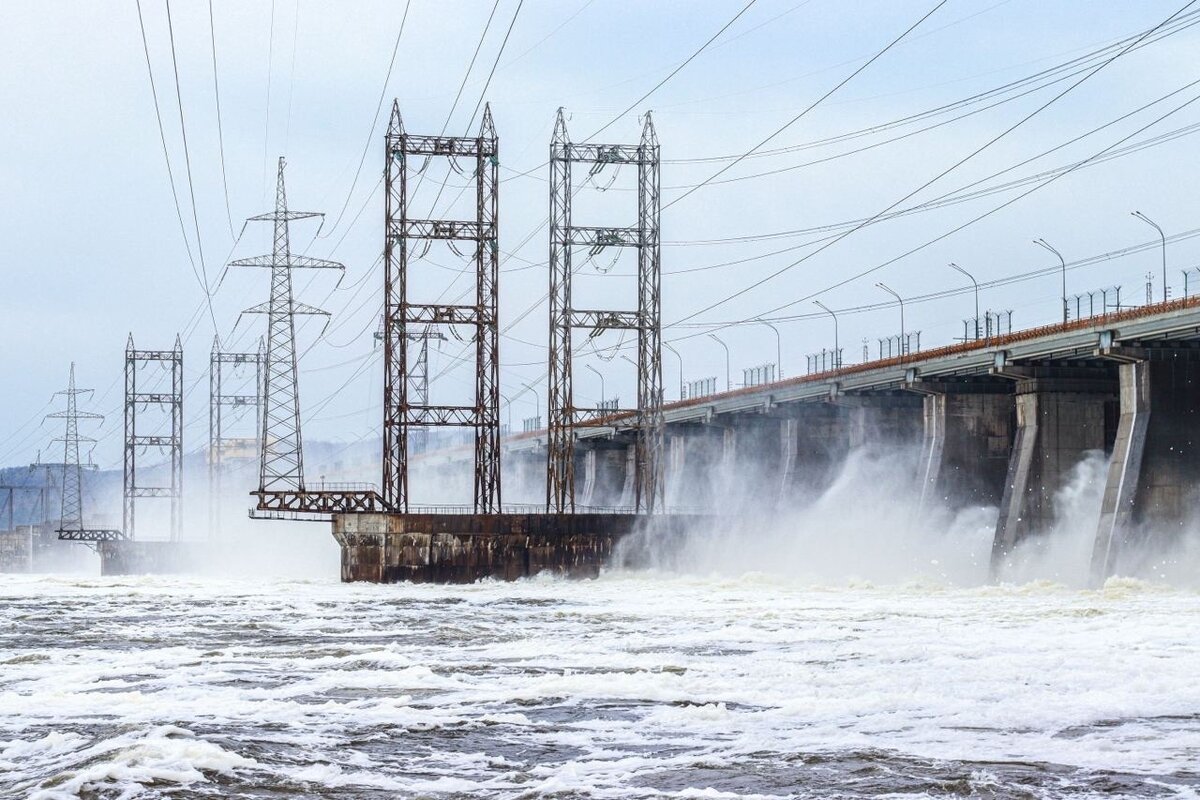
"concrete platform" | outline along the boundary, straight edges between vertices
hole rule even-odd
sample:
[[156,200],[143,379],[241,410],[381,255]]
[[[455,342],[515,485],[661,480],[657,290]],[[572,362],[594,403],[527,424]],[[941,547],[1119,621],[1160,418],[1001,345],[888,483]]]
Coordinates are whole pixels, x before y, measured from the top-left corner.
[[609,560],[618,540],[648,525],[673,533],[701,519],[692,515],[655,515],[649,517],[631,514],[582,513],[571,515],[516,513],[485,515],[443,513],[399,514],[365,513],[333,515],[333,535],[341,546],[341,577],[344,582],[363,581],[380,583],[411,582],[469,583],[486,577],[513,580],[547,571],[579,577],[594,577]]
[[190,571],[198,554],[198,545],[186,542],[132,540],[97,542],[101,563],[101,576],[153,574],[176,574]]

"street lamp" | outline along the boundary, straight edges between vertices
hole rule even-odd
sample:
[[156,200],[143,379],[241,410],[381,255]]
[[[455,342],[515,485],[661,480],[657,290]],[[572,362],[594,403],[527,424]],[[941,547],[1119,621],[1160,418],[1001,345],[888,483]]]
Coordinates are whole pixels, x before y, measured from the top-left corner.
[[771,328],[775,335],[776,341],[777,358],[776,363],[776,379],[783,379],[782,371],[781,348],[781,336],[777,327],[773,324],[762,319],[753,320],[770,328]]
[[679,362],[679,376],[680,398],[682,400],[684,396],[684,369],[681,355],[670,345],[666,341],[661,342],[662,346],[674,354]]
[[1043,239],[1035,239],[1033,243],[1049,251],[1058,257],[1062,266],[1062,297],[1063,323],[1066,324],[1068,320],[1068,311],[1066,281],[1066,270],[1065,261],[1061,253]]
[[511,401],[504,393],[500,393],[500,397],[504,402],[506,409],[507,419],[507,423],[510,433],[512,432],[512,425],[511,421],[512,407]]
[[1145,222],[1155,228],[1160,236],[1162,244],[1162,262],[1163,284],[1163,299],[1164,303],[1168,299],[1167,282],[1167,264],[1166,241],[1165,234],[1160,226],[1140,211],[1134,211],[1130,214]]
[[980,337],[979,322],[980,321],[979,310],[979,287],[975,278],[968,272],[955,263],[951,262],[949,266],[965,276],[971,281],[974,287],[974,301],[975,310],[974,325],[977,341]]
[[725,351],[726,361],[727,392],[732,390],[730,367],[730,354],[728,346],[719,338],[715,334],[709,333],[708,337],[712,339],[721,345]]
[[834,323],[835,345],[834,349],[835,369],[840,369],[841,365],[837,315],[829,308],[819,301],[814,300],[814,304],[830,315],[833,319]]
[[597,370],[589,364],[585,364],[584,367],[593,372],[599,378],[601,390],[601,407],[603,407],[605,402],[605,387],[603,375]]
[[901,328],[900,335],[900,358],[903,360],[906,348],[906,343],[904,317],[904,300],[896,291],[877,281],[876,286],[896,298],[899,303],[900,311],[900,324]]
[[535,407],[535,417],[540,416],[540,411],[541,407],[540,402],[540,397],[537,391],[534,387],[534,382],[530,382],[530,383],[523,385],[522,391],[517,394],[514,399],[527,391],[532,393],[534,397]]

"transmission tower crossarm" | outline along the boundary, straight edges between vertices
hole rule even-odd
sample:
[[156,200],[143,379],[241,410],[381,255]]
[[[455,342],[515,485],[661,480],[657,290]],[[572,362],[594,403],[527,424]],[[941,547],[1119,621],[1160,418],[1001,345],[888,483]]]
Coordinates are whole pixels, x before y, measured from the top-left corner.
[[[308,268],[345,270],[343,263],[312,257],[288,254],[284,262],[292,269]],[[277,254],[268,254],[239,259],[230,262],[230,266],[273,268],[280,265]]]
[[72,413],[68,411],[63,411],[59,412],[53,412],[45,415],[45,419],[64,419],[70,417],[78,420],[91,419],[104,419],[103,415],[87,412],[76,411]]
[[308,212],[284,210],[276,210],[249,217],[248,216],[247,221],[269,221],[273,222],[286,221],[292,221],[301,219],[323,217],[325,216],[323,212]]
[[[331,316],[329,312],[294,300],[291,307],[291,314],[296,315]],[[269,302],[259,304],[243,311],[242,314],[268,314],[272,313],[271,303]]]

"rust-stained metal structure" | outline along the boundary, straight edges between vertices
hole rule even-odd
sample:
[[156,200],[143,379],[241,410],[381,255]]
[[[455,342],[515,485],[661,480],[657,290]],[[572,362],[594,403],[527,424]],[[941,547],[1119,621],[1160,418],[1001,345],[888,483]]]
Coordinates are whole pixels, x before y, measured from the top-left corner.
[[[78,426],[80,420],[100,421],[104,416],[95,413],[78,411],[78,396],[90,394],[93,390],[75,388],[75,364],[71,363],[68,389],[54,393],[66,397],[66,406],[65,410],[48,414],[46,419],[63,419],[65,424],[64,436],[53,440],[63,442],[64,456],[61,464],[50,464],[40,463],[36,465],[45,468],[60,468],[62,472],[61,517],[56,533],[61,540],[83,542],[94,548],[100,542],[121,540],[127,538],[125,531],[112,529],[88,528],[84,526],[82,474],[85,467],[80,460],[80,443],[96,441],[79,433]],[[89,458],[87,468],[95,469]]]
[[[209,493],[209,520],[210,536],[215,535],[220,526],[222,487],[227,458],[233,454],[251,452],[258,454],[261,450],[263,395],[263,378],[265,370],[265,343],[260,339],[257,353],[223,351],[219,337],[214,337],[210,360],[209,380],[210,386],[208,467]],[[225,417],[227,407],[235,416],[252,407],[255,415],[255,436],[233,436],[228,433],[228,422]],[[229,391],[225,382],[228,377],[235,377],[248,366],[253,366],[253,392],[247,393],[240,388]]]
[[[410,509],[408,465],[410,434],[436,427],[466,427],[474,430],[474,513],[495,513],[501,504],[498,291],[498,140],[489,106],[485,110],[477,137],[426,136],[406,133],[398,105],[394,102],[385,141],[385,199],[384,404],[382,489],[384,505],[392,512],[407,513]],[[430,331],[470,327],[475,345],[476,378],[472,405],[442,405],[430,403],[427,391],[412,391],[409,342],[421,340],[420,360]],[[460,159],[472,163],[476,214],[473,220],[415,218],[410,212],[410,179],[432,158],[447,158],[454,167]],[[470,304],[412,302],[408,270],[420,262],[432,241],[446,241],[451,247],[470,246],[475,275],[474,298]]]
[[[563,113],[559,108],[550,149],[550,290],[547,495],[547,511],[558,515],[575,511],[575,427],[596,423],[598,417],[626,413],[636,415],[634,504],[637,512],[652,513],[663,503],[663,435],[661,341],[660,148],[650,114],[645,114],[641,140],[637,145],[578,143],[570,142]],[[574,403],[572,383],[573,331],[583,330],[593,337],[605,331],[633,331],[637,338],[637,406],[626,410],[578,408]],[[612,246],[637,248],[637,308],[633,310],[591,309],[580,305],[572,293],[573,250],[584,246],[591,257]],[[590,179],[608,167],[637,166],[637,222],[631,227],[600,227],[576,225],[572,217],[572,200],[576,192],[571,179],[575,163],[587,165]]]
[[[168,499],[170,503],[169,539],[177,542],[181,537],[182,517],[183,443],[183,353],[181,341],[178,335],[171,350],[137,350],[130,334],[125,352],[124,445],[123,472],[123,530],[127,538],[135,539],[137,499],[148,498]],[[166,485],[147,486],[139,484],[137,470],[138,455],[150,449],[167,452],[170,473]],[[137,425],[138,413],[153,405],[165,410],[170,420],[169,434],[139,434]],[[140,391],[138,384],[139,371],[148,365],[158,366],[166,371],[170,386],[170,391]]]
[[379,493],[366,485],[305,487],[298,387],[295,320],[296,315],[329,316],[327,312],[295,301],[293,291],[293,269],[327,269],[344,270],[344,265],[328,260],[293,254],[290,249],[289,226],[291,221],[322,216],[316,212],[301,212],[288,209],[284,179],[285,159],[281,156],[278,162],[276,203],[274,211],[251,217],[250,221],[272,222],[274,230],[272,254],[234,260],[230,266],[269,268],[271,275],[270,299],[243,312],[269,316],[264,365],[260,476],[258,489],[251,494],[258,499],[253,513],[268,518],[329,514],[335,511],[376,511],[381,509]]

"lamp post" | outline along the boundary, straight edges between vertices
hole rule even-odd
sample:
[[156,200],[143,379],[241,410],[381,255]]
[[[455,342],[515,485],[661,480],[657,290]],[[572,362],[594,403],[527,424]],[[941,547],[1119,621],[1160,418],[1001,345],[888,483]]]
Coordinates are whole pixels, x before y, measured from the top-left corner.
[[776,374],[776,379],[782,379],[781,340],[781,336],[777,327],[773,324],[762,319],[757,319],[755,321],[768,327],[774,332],[776,340],[776,348],[777,354],[776,365],[777,369]]
[[979,322],[980,318],[979,313],[979,287],[975,277],[955,263],[951,262],[949,266],[965,276],[972,282],[974,289],[974,304],[975,310],[974,325],[977,341],[980,337]]
[[666,342],[664,340],[661,345],[674,354],[679,362],[679,376],[680,400],[682,400],[684,395],[684,371],[682,358],[678,351]]
[[712,339],[721,345],[725,352],[726,360],[727,391],[731,391],[732,387],[731,381],[730,364],[730,353],[727,345],[719,338],[715,334],[709,333],[708,337]]
[[1140,211],[1134,211],[1130,214],[1145,222],[1155,228],[1161,237],[1162,249],[1163,299],[1164,303],[1168,298],[1167,279],[1167,264],[1166,241],[1165,234],[1160,226]]
[[1043,239],[1040,238],[1033,241],[1035,244],[1047,250],[1055,255],[1059,258],[1062,268],[1062,298],[1063,324],[1065,325],[1068,320],[1068,311],[1066,281],[1066,271],[1065,260],[1060,252],[1058,251]]
[[527,391],[532,393],[534,397],[535,407],[535,418],[540,417],[540,411],[541,407],[540,402],[540,397],[537,391],[534,387],[534,382],[530,382],[530,383],[523,385],[522,391],[517,394],[514,398],[515,399],[525,392]]
[[640,369],[637,361],[624,354],[620,354],[620,358],[630,364],[636,369]]
[[813,303],[830,315],[833,319],[834,323],[835,345],[834,349],[835,369],[840,370],[841,364],[840,349],[838,327],[838,319],[836,313],[819,301]]
[[585,364],[584,367],[593,372],[599,378],[601,390],[601,407],[603,407],[605,402],[605,387],[603,375],[597,370],[589,364]]
[[900,324],[901,328],[900,335],[900,357],[903,362],[906,346],[904,315],[904,302],[902,297],[892,289],[879,281],[876,286],[896,298],[899,303],[900,311]]
[[500,393],[500,397],[504,402],[506,408],[507,420],[507,425],[510,433],[512,433],[512,425],[511,421],[512,407],[511,401],[504,393]]

